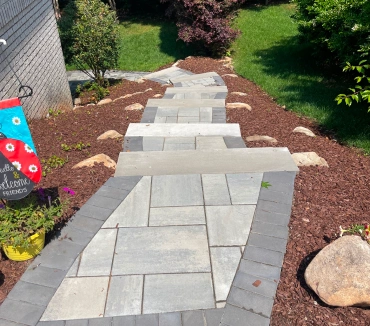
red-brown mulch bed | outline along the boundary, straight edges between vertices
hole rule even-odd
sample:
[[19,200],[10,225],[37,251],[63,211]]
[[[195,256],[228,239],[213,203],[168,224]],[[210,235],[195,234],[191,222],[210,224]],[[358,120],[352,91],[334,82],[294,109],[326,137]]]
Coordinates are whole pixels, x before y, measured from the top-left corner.
[[[348,226],[353,223],[369,222],[368,213],[370,206],[369,192],[367,186],[370,182],[370,159],[357,150],[340,145],[336,140],[326,136],[314,122],[305,118],[301,118],[277,105],[272,98],[251,82],[239,77],[223,76],[229,91],[228,102],[245,102],[251,105],[252,111],[237,109],[227,111],[228,122],[240,124],[243,138],[253,135],[267,135],[278,139],[277,143],[258,142],[248,143],[248,147],[288,147],[291,152],[313,151],[327,160],[330,168],[310,167],[302,167],[296,179],[293,209],[289,226],[290,234],[285,258],[271,320],[272,326],[297,325],[368,325],[369,310],[354,307],[344,308],[334,308],[326,306],[305,284],[303,274],[306,266],[317,252],[338,236],[339,225]],[[153,88],[152,91],[102,106],[91,106],[50,118],[31,122],[31,128],[39,156],[45,159],[53,155],[64,157],[68,156],[69,162],[61,168],[55,169],[42,180],[40,187],[57,187],[62,199],[68,195],[61,190],[64,186],[72,188],[76,193],[71,202],[71,206],[79,207],[115,172],[99,164],[91,168],[72,170],[73,165],[86,158],[95,154],[104,153],[116,161],[123,145],[121,140],[96,141],[97,136],[110,129],[114,129],[124,135],[129,122],[139,122],[142,112],[122,110],[127,105],[138,102],[145,105],[148,98],[158,93],[164,94],[165,88],[155,83],[148,81],[142,84],[124,81],[121,85],[114,86],[109,97],[113,99],[123,95]],[[29,263],[13,263],[3,258],[0,264],[0,280],[6,280],[0,287],[0,303],[19,278]],[[224,62],[207,58],[189,58],[178,66],[196,73],[215,71],[222,75],[234,72],[223,66]],[[92,146],[80,151],[63,152],[61,144],[75,144],[81,141]],[[318,137],[314,138],[291,132],[296,126],[304,126],[314,131]],[[246,92],[247,96],[230,95],[232,91]],[[71,208],[67,217],[74,211]]]

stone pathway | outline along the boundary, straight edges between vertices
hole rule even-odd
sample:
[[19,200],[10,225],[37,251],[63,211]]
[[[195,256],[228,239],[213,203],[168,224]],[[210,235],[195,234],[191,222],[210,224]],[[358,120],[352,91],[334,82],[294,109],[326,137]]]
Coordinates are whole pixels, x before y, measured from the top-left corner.
[[172,82],[175,87],[167,89],[163,99],[149,99],[140,124],[130,124],[124,139],[123,150],[120,154],[114,178],[110,178],[87,202],[61,231],[59,237],[50,243],[34,261],[0,307],[0,325],[72,326],[77,325],[170,326],[219,326],[269,325],[271,313],[287,242],[295,175],[298,170],[287,148],[245,148],[238,124],[226,124],[225,99],[228,92],[221,78],[215,73],[195,75],[178,68],[173,67],[143,77],[163,83]]

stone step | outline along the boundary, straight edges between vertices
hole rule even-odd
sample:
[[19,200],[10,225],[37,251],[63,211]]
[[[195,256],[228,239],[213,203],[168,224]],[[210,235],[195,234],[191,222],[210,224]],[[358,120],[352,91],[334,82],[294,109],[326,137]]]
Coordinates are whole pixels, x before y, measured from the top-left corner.
[[195,80],[212,77],[221,77],[215,72],[208,72],[206,73],[199,74],[195,74],[188,76],[184,76],[171,78],[170,81],[173,83],[183,82]]
[[143,76],[144,79],[148,79],[163,84],[169,83],[171,78],[179,78],[191,75],[194,74],[189,71],[176,67],[172,67],[165,69],[152,73]]
[[157,124],[130,123],[125,136],[128,137],[142,136],[145,137],[185,137],[208,136],[228,136],[239,137],[241,136],[239,124],[234,123],[232,124],[184,124],[169,123]]
[[299,171],[291,156],[290,151],[286,148],[238,148],[234,149],[210,150],[189,150],[154,152],[121,152],[118,161],[115,176],[156,175],[161,175],[215,173],[245,173],[254,172]]
[[149,99],[147,103],[146,107],[155,107],[166,108],[164,107],[173,108],[188,108],[211,107],[225,107],[225,99]]
[[226,99],[227,95],[227,86],[212,86],[208,87],[202,86],[193,86],[191,87],[179,87],[167,88],[167,89],[162,99]]
[[227,92],[228,90],[226,86],[210,86],[208,87],[196,85],[197,86],[185,87],[168,87],[166,90],[165,94],[185,93],[192,92],[212,93],[213,92]]

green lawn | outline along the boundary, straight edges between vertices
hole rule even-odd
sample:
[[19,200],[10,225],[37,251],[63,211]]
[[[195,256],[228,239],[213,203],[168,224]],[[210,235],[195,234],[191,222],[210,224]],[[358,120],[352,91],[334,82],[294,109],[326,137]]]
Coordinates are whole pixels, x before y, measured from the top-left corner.
[[296,23],[289,17],[294,11],[294,6],[290,4],[282,4],[259,7],[247,7],[241,10],[240,14],[235,23],[243,33],[233,45],[233,56],[235,69],[239,74],[261,86],[265,91],[275,98],[279,104],[284,105],[290,110],[315,119],[327,130],[335,132],[338,139],[349,145],[359,147],[370,153],[370,115],[366,111],[366,107],[355,106],[349,107],[342,105],[338,106],[334,101],[335,96],[339,93],[347,92],[347,85],[342,82],[345,76],[339,69],[336,76],[332,75],[317,68],[314,61],[310,55],[311,51],[310,47],[299,43],[297,37],[298,33]]
[[[130,71],[153,71],[164,65],[186,57],[192,54],[192,48],[186,45],[181,41],[177,41],[177,29],[174,23],[157,19],[148,20],[148,18],[137,19],[128,20],[121,22],[119,28],[121,39],[121,49],[118,61],[118,69]],[[67,70],[73,70],[76,68],[72,65],[67,65]]]

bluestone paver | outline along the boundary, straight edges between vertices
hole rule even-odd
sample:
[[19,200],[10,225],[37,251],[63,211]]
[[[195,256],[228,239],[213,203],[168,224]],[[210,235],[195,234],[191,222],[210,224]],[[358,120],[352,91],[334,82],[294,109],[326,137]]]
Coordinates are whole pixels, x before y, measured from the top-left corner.
[[111,316],[132,315],[141,314],[142,293],[143,289],[143,275],[131,275],[129,276],[114,276],[111,278],[110,283],[105,312],[105,316]]
[[[210,272],[210,265],[206,232],[205,226],[200,225],[198,226],[167,226],[167,227],[119,229],[116,248],[116,253],[113,264],[112,274],[117,275],[140,274],[194,272]],[[188,239],[192,239],[191,243]]]
[[100,229],[97,233],[92,240],[87,246],[84,250],[81,259],[79,266],[78,272],[77,276],[104,276],[110,274],[116,239],[117,233],[117,229]]
[[68,278],[64,279],[54,296],[49,303],[41,319],[42,321],[63,319],[65,320],[74,319],[95,318],[102,317],[104,313],[105,302],[107,293],[109,277],[82,277],[78,278]]
[[276,237],[266,236],[264,235],[251,232],[248,239],[248,245],[250,246],[254,246],[280,252],[285,254],[286,249],[287,239],[275,238]]
[[285,255],[281,252],[274,251],[262,248],[247,245],[244,251],[243,258],[257,262],[259,262],[280,267],[282,267],[283,260]]
[[162,151],[163,149],[164,141],[164,137],[143,137],[143,151]]
[[204,196],[205,205],[231,205],[230,197],[225,175],[223,174],[202,174],[202,181]]
[[77,275],[81,255],[79,255],[76,259],[73,264],[68,271],[66,275],[66,277],[76,277]]
[[163,150],[167,151],[170,150],[194,150],[195,148],[195,138],[193,137],[172,137],[168,138],[165,138],[164,146]]
[[276,282],[269,280],[256,276],[251,275],[240,271],[238,271],[233,282],[233,286],[252,292],[257,293],[264,296],[274,298],[275,296],[278,284]]
[[227,148],[246,148],[246,146],[244,142],[242,137],[234,136],[236,137],[230,136],[225,136],[223,137]]
[[271,189],[272,187],[267,188],[269,189],[263,188],[262,187],[260,194],[259,199],[262,200],[275,202],[284,204],[288,204],[290,205],[292,204],[293,194],[293,187],[291,192],[289,193],[285,192],[280,192],[274,191]]
[[230,194],[231,198],[232,204],[257,204],[257,202],[261,186],[262,178],[263,175],[260,173],[247,173],[243,174],[226,174]]
[[72,225],[68,225],[63,228],[63,229],[58,232],[57,231],[58,240],[64,239],[65,241],[69,241],[85,246],[90,242],[94,235],[94,233],[72,227]]
[[100,195],[96,193],[86,202],[86,204],[102,208],[115,209],[121,202],[121,200],[107,197],[100,196]]
[[286,214],[279,214],[274,212],[270,212],[264,211],[257,209],[255,214],[254,221],[259,221],[268,223],[276,225],[287,226],[289,222],[290,218],[290,215]]
[[270,319],[255,313],[227,304],[225,308],[224,314],[222,318],[222,325],[226,325],[237,326],[241,325],[246,326],[269,326],[270,322]]
[[201,178],[199,174],[191,174],[187,175],[168,175],[154,176],[152,182],[151,207],[178,206],[192,206],[203,205],[203,196],[201,182]]
[[159,326],[182,326],[181,317],[181,313],[179,312],[174,312],[170,313],[163,313],[159,314]]
[[206,206],[206,215],[208,230],[209,241],[211,246],[236,246],[245,245],[247,241],[255,207],[254,205],[238,205],[236,206]]
[[77,213],[69,220],[68,225],[72,226],[73,228],[80,229],[84,231],[92,233],[96,233],[100,228],[103,225],[104,221],[98,220],[81,215]]
[[45,307],[34,305],[26,302],[22,302],[17,300],[12,300],[8,298],[3,301],[0,307],[0,320],[2,319],[10,321],[27,325],[35,325],[39,320],[41,316],[44,311]]
[[146,107],[143,113],[142,118],[140,122],[143,123],[154,123],[155,118],[157,111],[157,107]]
[[291,204],[285,204],[267,201],[263,200],[259,200],[258,207],[259,210],[277,213],[280,214],[285,214],[290,216],[291,212]]
[[65,271],[53,268],[48,268],[40,265],[40,266],[29,268],[27,270],[22,276],[21,281],[42,285],[47,287],[56,288],[59,286],[64,277],[66,273]]
[[[156,117],[177,117],[179,109],[175,107],[176,108],[163,108],[159,107],[156,114]],[[155,126],[156,125],[155,123],[148,126],[145,127]],[[149,128],[151,129],[153,129],[154,128]],[[148,128],[144,128],[147,129],[149,129]],[[181,136],[183,135],[178,135]],[[141,129],[143,129],[142,127]],[[131,132],[130,130],[129,132]]]
[[136,326],[135,323],[135,316],[117,316],[112,318],[112,326]]
[[182,316],[183,326],[205,326],[205,315],[204,317],[203,311],[197,310],[195,311],[186,311],[182,313]]
[[88,322],[89,323],[88,319],[78,319],[76,320],[66,320],[66,326],[88,326]]
[[275,186],[276,188],[281,186],[284,185],[289,185],[293,187],[296,174],[296,172],[282,171],[278,171],[280,172],[273,172],[275,173],[267,172],[264,175],[264,181],[268,181],[273,187]]
[[169,274],[165,275],[161,274],[155,275],[148,275],[145,277],[143,310],[144,313],[156,313],[174,311],[180,311],[196,309],[202,309],[213,308],[215,307],[212,284],[211,273],[187,273],[185,274]]
[[79,215],[81,215],[92,218],[104,221],[110,216],[113,211],[114,208],[110,209],[109,208],[105,208],[84,204],[78,212]]
[[155,226],[178,225],[188,225],[205,224],[205,214],[203,206],[186,206],[184,207],[165,207],[151,208],[149,218],[149,226]]
[[142,178],[142,176],[138,175],[134,175],[136,176],[116,177],[112,178],[114,177],[108,179],[104,185],[105,186],[122,190],[126,190],[127,192],[126,196],[137,184]]
[[139,136],[129,137],[125,136],[124,138],[123,147],[123,151],[125,152],[142,151],[143,149],[143,137]]
[[89,326],[111,326],[112,324],[112,318],[96,318],[92,319],[89,319]]
[[248,260],[242,259],[238,270],[242,272],[250,274],[255,276],[260,277],[277,282],[279,280],[281,271],[280,267],[273,266],[261,263]]
[[149,208],[150,195],[151,179],[150,177],[143,177],[138,183],[135,187],[120,205],[116,209],[110,216],[104,224],[103,227],[106,228],[115,228],[118,224],[118,227],[128,227],[147,226],[148,222]]
[[283,226],[269,223],[265,223],[261,221],[257,220],[253,220],[251,232],[275,237],[284,239],[288,239],[289,233],[289,229],[287,226]]
[[158,314],[152,314],[148,315],[140,315],[136,316],[136,326],[158,326],[159,324],[159,318]]
[[220,323],[224,312],[223,309],[208,309],[204,311],[204,313],[205,317],[207,326],[219,326]]
[[7,297],[15,301],[20,301],[30,303],[36,305],[45,307],[49,302],[55,292],[55,288],[52,288],[22,281],[18,281],[17,283],[10,292]]
[[239,247],[211,247],[210,250],[213,276],[216,299],[216,301],[224,301],[226,300],[239,263],[241,257],[241,253]]

